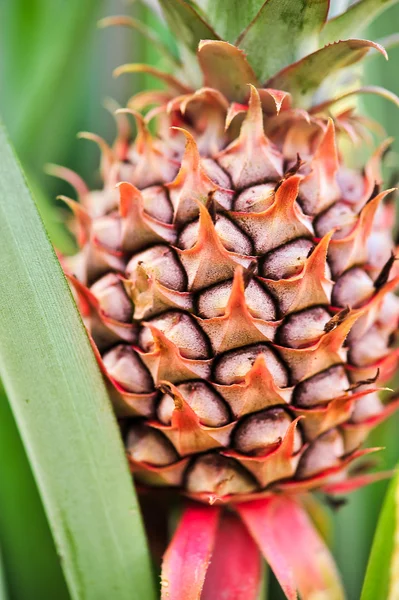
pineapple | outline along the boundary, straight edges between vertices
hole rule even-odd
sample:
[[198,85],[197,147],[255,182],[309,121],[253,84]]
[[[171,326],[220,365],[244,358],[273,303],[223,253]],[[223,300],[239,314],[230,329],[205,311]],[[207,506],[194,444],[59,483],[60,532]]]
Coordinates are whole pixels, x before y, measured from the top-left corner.
[[[352,464],[371,450],[361,447],[370,430],[398,408],[396,400],[382,402],[379,391],[396,369],[398,353],[393,346],[399,315],[392,232],[394,216],[388,190],[381,190],[380,162],[387,144],[378,148],[363,169],[351,168],[338,144],[346,137],[362,145],[367,121],[341,102],[362,90],[348,75],[348,67],[370,52],[386,52],[376,43],[355,39],[337,41],[354,23],[353,14],[365,0],[327,23],[328,1],[285,2],[284,12],[275,0],[268,0],[244,24],[235,45],[223,40],[206,21],[205,8],[183,0],[160,1],[170,27],[185,34],[190,49],[196,44],[200,79],[196,85],[144,65],[125,65],[117,73],[146,71],[164,81],[163,89],[138,93],[126,108],[117,110],[118,136],[112,149],[94,134],[81,134],[101,145],[104,188],[90,192],[79,178],[64,168],[52,170],[75,184],[80,202],[66,199],[75,216],[74,229],[81,249],[76,256],[61,259],[76,294],[123,429],[128,462],[141,489],[174,489],[190,500],[163,562],[162,599],[256,598],[260,575],[258,546],[269,562],[288,597],[339,599],[344,595],[331,558],[304,509],[310,489],[332,494],[350,491],[372,479],[371,475],[353,475]],[[219,12],[209,4],[214,26],[225,32],[228,8]],[[129,126],[131,115],[135,120],[138,133],[132,142]],[[197,69],[189,61],[186,66],[192,78]],[[351,85],[337,93],[337,85]]]

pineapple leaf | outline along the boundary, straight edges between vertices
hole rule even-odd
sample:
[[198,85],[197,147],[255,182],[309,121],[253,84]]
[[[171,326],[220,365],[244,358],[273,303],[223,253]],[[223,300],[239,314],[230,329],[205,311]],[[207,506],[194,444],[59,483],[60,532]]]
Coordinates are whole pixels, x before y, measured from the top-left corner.
[[325,25],[321,33],[320,40],[320,45],[324,45],[353,36],[364,30],[375,18],[378,14],[396,3],[399,0],[359,0],[358,2],[350,6],[348,10],[328,21]]
[[211,27],[200,15],[199,9],[195,7],[194,3],[186,0],[159,0],[162,9],[169,27],[179,41],[195,54],[199,43],[203,39],[221,39]]
[[42,600],[70,600],[60,562],[55,549],[54,542],[27,456],[6,395],[0,383],[0,533],[7,587],[12,598],[24,600],[35,598]]
[[1,547],[0,550],[0,600],[7,600],[9,596],[8,595],[6,584],[5,574],[4,572],[3,561],[1,551]]
[[0,130],[0,235],[3,250],[0,256],[1,301],[0,320],[0,372],[38,484],[72,599],[98,600],[105,597],[123,599],[155,598],[149,559],[138,508],[117,428],[104,385],[81,320],[59,263],[49,241],[18,164],[2,129]]
[[237,40],[237,45],[247,53],[248,59],[258,77],[262,81],[270,78],[273,74],[307,54],[317,49],[319,33],[327,17],[328,11],[328,0],[266,0],[259,12],[247,28]]
[[305,57],[299,61],[287,67],[278,73],[267,82],[266,87],[281,89],[291,93],[297,105],[307,107],[311,105],[313,95],[327,77],[334,74],[341,69],[349,66],[361,60],[372,47],[379,51],[386,57],[385,49],[375,43],[367,40],[351,39],[334,43],[319,50]]
[[[321,538],[304,508],[298,500],[285,495],[261,499],[236,504],[236,510],[254,539],[260,551],[273,571],[287,597],[291,600],[297,599],[297,591],[301,598],[329,598],[337,600],[344,600],[344,592],[332,557],[327,546]],[[278,522],[280,526],[279,535],[274,534],[275,528]]]
[[246,27],[253,20],[265,0],[230,0],[228,10],[226,10],[226,4],[225,0],[209,0],[207,10],[207,15],[211,24],[222,38],[230,42],[234,42]]
[[397,475],[391,483],[387,493],[383,507],[379,519],[369,559],[365,579],[361,596],[361,600],[374,600],[377,598],[385,598],[388,600],[394,600],[397,596],[395,583],[397,587],[398,567],[397,542],[399,527],[399,476]]
[[249,83],[257,87],[259,84],[252,69],[246,60],[244,53],[236,47],[226,42],[218,41],[207,41],[200,42],[198,53],[199,60],[205,79],[205,85],[219,90],[231,101],[242,102],[249,96]]

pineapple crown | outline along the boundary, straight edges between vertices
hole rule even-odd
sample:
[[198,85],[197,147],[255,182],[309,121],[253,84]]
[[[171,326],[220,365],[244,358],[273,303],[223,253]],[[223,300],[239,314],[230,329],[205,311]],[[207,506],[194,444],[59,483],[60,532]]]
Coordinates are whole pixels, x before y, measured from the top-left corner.
[[[397,0],[360,0],[335,15],[329,0],[228,0],[159,0],[163,15],[175,39],[166,44],[157,38],[157,34],[129,17],[106,18],[101,25],[121,24],[132,26],[151,38],[180,80],[191,82],[194,89],[204,86],[220,91],[230,103],[246,102],[249,96],[248,84],[270,91],[270,99],[279,111],[283,102],[316,112],[318,108],[325,110],[346,97],[361,93],[376,93],[399,104],[399,100],[394,94],[376,86],[361,87],[359,83],[359,69],[354,67],[365,57],[380,53],[388,59],[386,49],[397,43],[396,35],[374,42],[354,37],[363,31],[379,13],[394,4]],[[176,92],[187,93],[191,87],[146,65],[130,64],[117,68],[116,75],[126,72],[147,72],[158,77]],[[286,95],[275,94],[273,90],[284,90]],[[192,58],[197,54],[199,69]],[[349,2],[339,2],[341,8]],[[147,0],[147,4],[153,5],[153,1]]]

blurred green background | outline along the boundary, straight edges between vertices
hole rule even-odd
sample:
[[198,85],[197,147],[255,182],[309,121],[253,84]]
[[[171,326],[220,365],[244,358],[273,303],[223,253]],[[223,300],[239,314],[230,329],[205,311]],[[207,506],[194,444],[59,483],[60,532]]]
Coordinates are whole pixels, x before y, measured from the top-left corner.
[[[113,67],[126,62],[159,62],[160,56],[139,33],[123,28],[96,29],[96,22],[100,17],[118,14],[129,14],[149,23],[151,19],[149,11],[139,1],[107,0],[0,0],[0,111],[22,163],[48,231],[55,245],[65,253],[73,250],[73,241],[62,224],[62,208],[54,198],[58,193],[72,194],[68,185],[45,175],[43,168],[47,162],[62,164],[76,170],[92,187],[98,183],[98,149],[92,143],[76,140],[78,130],[93,131],[111,141],[116,130],[113,118],[103,106],[104,99],[111,96],[123,105],[134,92],[149,83],[144,76],[137,75],[116,80],[112,77]],[[39,496],[4,392],[0,388],[0,564],[0,600],[4,582],[10,600],[63,600],[69,597]],[[348,591],[348,600],[358,600],[373,534],[387,483],[379,483],[350,496],[346,505],[331,514],[334,521],[334,551]],[[386,87],[399,94],[397,67],[399,63],[399,47],[390,51],[391,62],[387,63],[380,57],[370,59],[366,68],[366,82]],[[381,468],[391,467],[397,462],[399,451],[397,436],[399,418],[395,417],[375,432],[371,444],[387,448],[380,456]],[[399,116],[396,107],[379,98],[363,101],[363,108],[384,125],[388,134],[399,138]],[[389,10],[380,17],[369,32],[369,39],[378,39],[387,34],[396,32],[399,15],[399,6]],[[269,598],[282,598],[273,581]],[[393,149],[399,150],[397,140]]]

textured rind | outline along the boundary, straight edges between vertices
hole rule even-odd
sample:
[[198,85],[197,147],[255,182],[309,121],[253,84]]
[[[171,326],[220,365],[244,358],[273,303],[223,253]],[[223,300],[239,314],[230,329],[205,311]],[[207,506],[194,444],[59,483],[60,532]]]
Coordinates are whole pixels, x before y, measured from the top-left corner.
[[[362,172],[351,171],[342,164],[336,148],[336,135],[352,126],[349,113],[335,121],[291,107],[289,96],[278,90],[258,90],[251,85],[239,105],[224,97],[220,90],[205,88],[193,92],[173,82],[171,91],[142,94],[130,101],[131,111],[139,131],[133,144],[123,126],[112,150],[95,137],[104,152],[102,167],[104,190],[92,192],[64,171],[71,182],[77,181],[81,204],[68,201],[75,215],[80,253],[64,262],[92,338],[119,417],[128,417],[126,444],[132,472],[146,485],[173,486],[195,499],[207,502],[235,502],[280,491],[292,493],[331,485],[350,476],[350,464],[365,453],[359,449],[370,429],[396,408],[396,401],[384,406],[378,398],[379,387],[395,370],[398,354],[392,347],[399,316],[392,237],[392,208],[378,188],[380,148]],[[159,135],[152,138],[147,124],[155,118]],[[159,105],[144,117],[135,111],[147,105]]]

